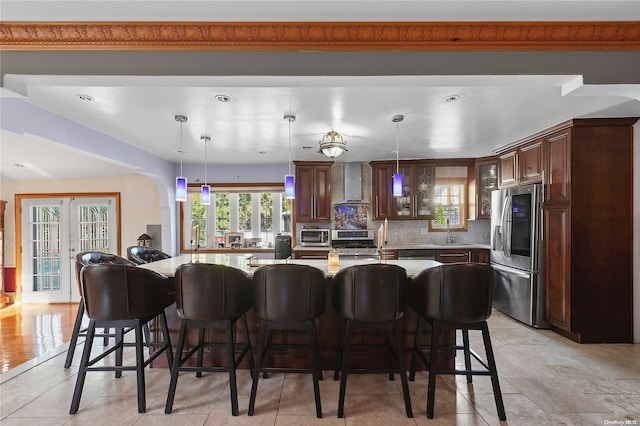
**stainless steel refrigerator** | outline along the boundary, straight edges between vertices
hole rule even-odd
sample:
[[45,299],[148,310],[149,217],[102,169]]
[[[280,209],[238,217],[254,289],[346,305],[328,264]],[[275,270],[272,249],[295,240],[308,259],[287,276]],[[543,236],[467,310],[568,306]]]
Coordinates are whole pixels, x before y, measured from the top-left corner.
[[544,318],[544,278],[542,269],[543,261],[541,194],[541,184],[530,184],[512,188],[496,190],[492,192],[491,216],[491,247],[490,256],[491,264],[494,269],[496,282],[493,307],[502,312],[528,325],[540,328],[549,327]]

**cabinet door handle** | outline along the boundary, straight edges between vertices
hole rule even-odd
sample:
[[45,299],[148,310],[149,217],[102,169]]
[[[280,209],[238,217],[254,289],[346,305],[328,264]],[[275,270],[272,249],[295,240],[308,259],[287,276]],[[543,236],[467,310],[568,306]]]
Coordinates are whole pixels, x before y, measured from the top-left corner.
[[315,219],[316,217],[315,198],[316,197],[312,197],[311,200],[311,209],[312,213],[311,215],[312,219]]
[[376,194],[375,201],[376,217],[379,217],[380,215],[379,198],[378,194],[377,196]]

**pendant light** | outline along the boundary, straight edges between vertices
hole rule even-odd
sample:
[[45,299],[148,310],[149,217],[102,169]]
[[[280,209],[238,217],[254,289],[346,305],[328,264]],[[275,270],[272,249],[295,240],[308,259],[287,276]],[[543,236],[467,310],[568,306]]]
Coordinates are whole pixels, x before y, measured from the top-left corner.
[[404,117],[403,115],[394,115],[392,118],[392,122],[396,123],[396,172],[397,173],[393,174],[392,183],[393,196],[403,196],[402,187],[402,181],[403,176],[399,172],[399,138],[398,134],[399,122],[403,121]]
[[175,115],[174,119],[180,123],[180,147],[178,152],[180,156],[180,175],[176,179],[176,201],[185,202],[187,198],[187,178],[182,176],[183,168],[183,162],[182,158],[184,154],[183,147],[183,123],[188,120],[187,116],[181,115]]
[[295,199],[295,180],[294,175],[291,174],[291,124],[297,117],[293,114],[285,114],[283,119],[288,120],[288,132],[289,148],[288,146],[289,160],[288,162],[289,166],[289,173],[285,177],[284,183],[285,197],[287,199]]
[[205,135],[202,135],[201,138],[205,145],[204,158],[205,164],[204,179],[204,183],[201,187],[201,201],[202,205],[210,205],[210,187],[207,181],[207,144],[211,138]]

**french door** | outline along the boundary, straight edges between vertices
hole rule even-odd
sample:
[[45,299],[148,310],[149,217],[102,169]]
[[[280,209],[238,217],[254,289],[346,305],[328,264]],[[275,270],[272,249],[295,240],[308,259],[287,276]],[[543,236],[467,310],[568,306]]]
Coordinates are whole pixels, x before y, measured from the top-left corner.
[[117,236],[116,197],[65,197],[61,198],[35,198],[23,199],[21,205],[22,275],[22,303],[55,303],[80,301],[75,269],[75,255],[79,252],[90,250],[117,254]]

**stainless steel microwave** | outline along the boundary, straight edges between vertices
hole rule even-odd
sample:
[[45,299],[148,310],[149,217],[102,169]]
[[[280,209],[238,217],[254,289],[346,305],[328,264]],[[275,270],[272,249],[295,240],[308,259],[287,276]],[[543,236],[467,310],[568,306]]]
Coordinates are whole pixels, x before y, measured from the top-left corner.
[[330,229],[309,229],[305,228],[299,230],[298,244],[302,246],[317,246],[326,247],[330,246]]

